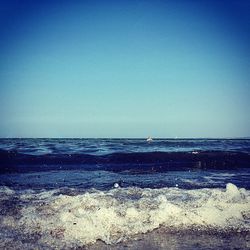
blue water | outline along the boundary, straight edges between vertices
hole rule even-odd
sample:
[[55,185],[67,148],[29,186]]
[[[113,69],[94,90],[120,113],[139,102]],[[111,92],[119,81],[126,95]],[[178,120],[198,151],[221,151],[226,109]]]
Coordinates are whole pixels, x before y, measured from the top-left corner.
[[148,142],[144,139],[0,139],[0,145],[0,184],[17,189],[27,188],[40,189],[50,189],[64,187],[76,187],[80,189],[94,188],[103,190],[112,188],[116,182],[123,187],[137,186],[143,188],[177,187],[186,189],[210,187],[224,187],[229,181],[241,187],[250,188],[249,178],[250,174],[250,139],[158,139]]
[[0,149],[9,150],[15,150],[20,153],[33,155],[56,154],[77,154],[75,153],[85,154],[102,155],[114,153],[146,152],[153,152],[157,151],[166,152],[188,152],[200,150],[205,151],[224,151],[243,152],[250,153],[250,139],[155,139],[151,142],[148,142],[144,139],[74,139],[54,139],[47,138],[43,139],[0,139]]

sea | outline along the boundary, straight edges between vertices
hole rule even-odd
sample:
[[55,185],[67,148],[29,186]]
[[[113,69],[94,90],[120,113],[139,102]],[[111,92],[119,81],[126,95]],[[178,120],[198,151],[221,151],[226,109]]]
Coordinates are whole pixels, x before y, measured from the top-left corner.
[[78,138],[57,139],[45,138],[29,139],[17,138],[15,139],[0,139],[0,249],[87,249],[91,250],[104,249],[195,249],[250,249],[250,139],[154,139],[150,141],[144,139],[86,139]]

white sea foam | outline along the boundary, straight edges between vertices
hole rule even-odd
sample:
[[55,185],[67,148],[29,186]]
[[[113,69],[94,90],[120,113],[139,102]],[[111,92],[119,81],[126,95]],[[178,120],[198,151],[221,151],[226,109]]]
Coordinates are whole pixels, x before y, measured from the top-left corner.
[[16,192],[11,189],[5,186],[1,186],[0,189],[0,200],[8,198],[8,196],[10,196],[14,194]]
[[[228,183],[225,189],[212,189],[184,190],[176,188],[149,189],[131,188],[125,188],[113,189],[109,191],[97,191],[97,190],[76,195],[57,195],[55,191],[43,192],[39,194],[32,193],[19,196],[20,202],[25,203],[17,215],[1,216],[1,227],[10,230],[19,230],[26,235],[39,235],[39,243],[45,246],[47,245],[59,247],[72,247],[81,246],[92,243],[99,239],[109,244],[116,243],[126,239],[131,238],[138,234],[145,233],[161,227],[162,228],[174,230],[197,228],[201,230],[238,230],[249,231],[250,207],[250,191],[237,188],[235,185]],[[5,189],[8,197],[15,192],[11,193],[9,189]]]

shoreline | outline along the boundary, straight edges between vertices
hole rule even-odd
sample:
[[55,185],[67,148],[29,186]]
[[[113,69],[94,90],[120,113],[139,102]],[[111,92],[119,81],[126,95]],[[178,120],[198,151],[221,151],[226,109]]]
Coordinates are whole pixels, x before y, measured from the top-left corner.
[[168,249],[177,249],[175,250],[190,249],[194,250],[203,249],[233,249],[242,250],[250,248],[250,232],[220,232],[192,230],[170,231],[166,231],[162,228],[159,228],[147,233],[138,235],[134,239],[130,239],[113,245],[108,245],[104,242],[99,240],[92,245],[86,246],[79,249],[94,250],[123,250],[127,249],[136,250],[140,249],[147,250],[157,249],[161,250]]

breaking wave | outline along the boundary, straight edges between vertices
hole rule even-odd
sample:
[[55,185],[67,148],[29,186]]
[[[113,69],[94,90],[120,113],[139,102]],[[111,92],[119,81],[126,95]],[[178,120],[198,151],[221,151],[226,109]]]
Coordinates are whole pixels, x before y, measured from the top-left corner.
[[144,152],[122,153],[115,153],[103,155],[79,154],[52,154],[36,155],[24,154],[14,151],[0,150],[0,161],[1,165],[0,170],[1,173],[12,172],[44,171],[55,170],[71,170],[75,169],[90,170],[101,170],[117,172],[125,171],[146,172],[151,171],[153,166],[153,172],[165,172],[171,170],[207,169],[225,169],[250,168],[250,154],[241,152],[208,151],[176,152]]
[[160,228],[165,231],[195,230],[215,232],[222,231],[245,232],[250,233],[250,191],[228,183],[225,189],[207,189],[185,190],[177,188],[164,188],[156,189],[131,187],[113,189],[105,191],[100,191],[93,189],[83,192],[72,189],[57,189],[41,192],[36,192],[32,190],[15,191],[7,187],[1,187],[0,192],[1,211],[0,222],[3,246],[11,237],[21,246],[26,238],[31,245],[33,240],[40,247],[73,248],[95,243],[98,239],[108,244],[114,244],[135,238],[139,234],[144,234]]

